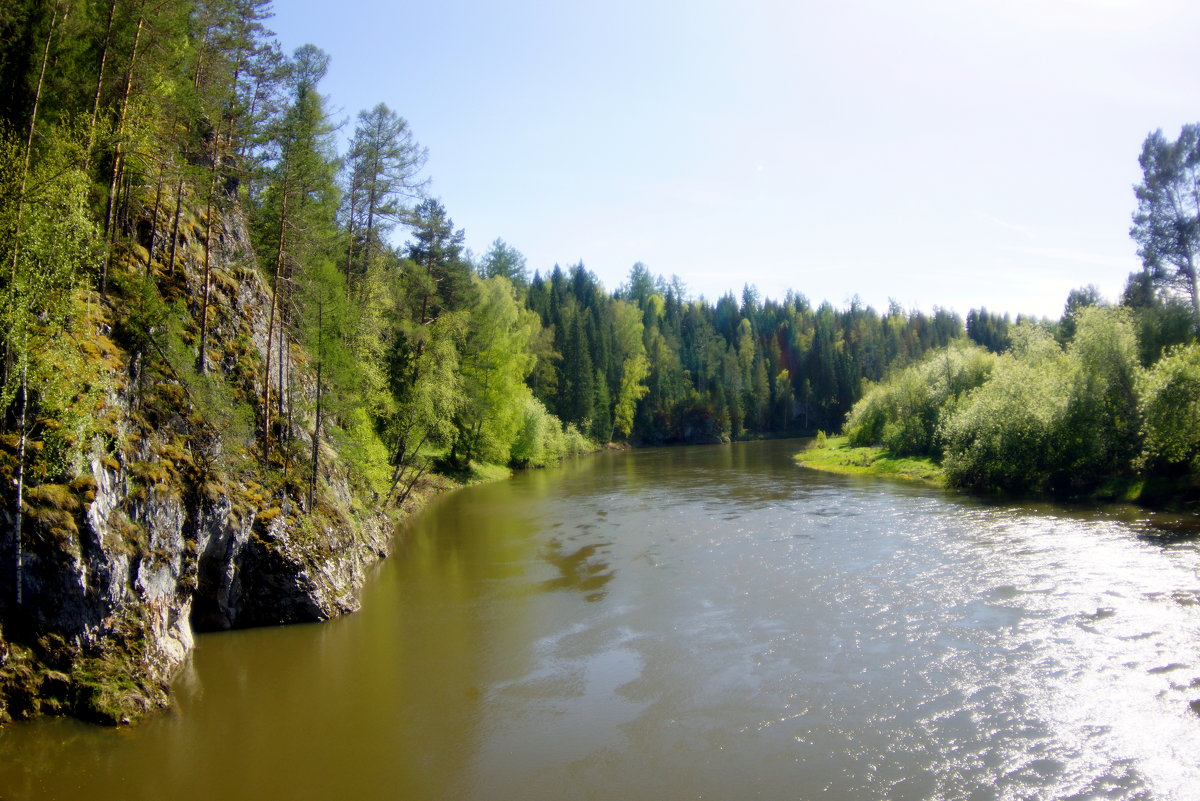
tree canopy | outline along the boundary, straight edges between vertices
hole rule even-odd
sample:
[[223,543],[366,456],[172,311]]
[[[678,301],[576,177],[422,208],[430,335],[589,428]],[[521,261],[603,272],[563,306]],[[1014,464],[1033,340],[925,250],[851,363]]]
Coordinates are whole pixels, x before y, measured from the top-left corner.
[[1197,275],[1197,259],[1200,255],[1200,124],[1183,125],[1178,139],[1171,141],[1159,130],[1149,135],[1144,143],[1139,162],[1143,171],[1143,181],[1134,188],[1138,203],[1130,234],[1139,246],[1139,253],[1155,285],[1181,289],[1189,296],[1194,317],[1200,325],[1200,286]]

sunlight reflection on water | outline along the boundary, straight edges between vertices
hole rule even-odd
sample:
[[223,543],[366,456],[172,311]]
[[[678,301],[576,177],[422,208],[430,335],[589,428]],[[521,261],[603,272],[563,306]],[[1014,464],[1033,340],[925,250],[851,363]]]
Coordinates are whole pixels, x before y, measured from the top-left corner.
[[988,503],[899,484],[819,475],[793,466],[794,442],[750,444],[608,455],[448,497],[413,526],[399,552],[368,588],[362,613],[329,625],[203,637],[193,666],[179,683],[182,712],[131,732],[102,732],[62,721],[0,731],[0,796],[126,798],[210,798],[315,797],[340,792],[359,798],[452,799],[1060,799],[1196,799],[1200,781],[1200,720],[1188,705],[1200,697],[1200,550],[1141,511]]

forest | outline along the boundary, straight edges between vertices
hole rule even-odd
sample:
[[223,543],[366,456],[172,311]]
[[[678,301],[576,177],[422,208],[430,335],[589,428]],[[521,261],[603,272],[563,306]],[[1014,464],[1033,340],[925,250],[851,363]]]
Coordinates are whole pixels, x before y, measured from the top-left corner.
[[[245,443],[242,456],[270,471],[275,493],[312,497],[322,450],[297,433],[302,418],[319,436],[327,433],[372,499],[400,501],[426,471],[463,472],[474,462],[533,467],[610,441],[650,444],[793,434],[838,425],[867,381],[964,336],[963,321],[952,313],[814,305],[798,293],[779,301],[761,298],[751,284],[712,303],[638,263],[622,286],[607,290],[583,264],[528,268],[520,251],[499,239],[481,256],[465,251],[463,235],[423,174],[426,153],[402,117],[383,103],[358,113],[342,153],[321,84],[329,58],[312,44],[283,54],[266,26],[271,7],[263,0],[113,0],[102,4],[63,1],[9,3],[0,20],[2,111],[2,305],[0,406],[4,409],[6,496],[11,487],[70,482],[97,438],[117,454],[98,409],[103,382],[87,364],[98,333],[133,356],[140,378],[180,383],[200,430],[214,427]],[[216,265],[226,225],[246,225],[256,258],[248,266],[271,290],[264,354],[220,347],[210,330],[232,277]],[[195,295],[180,283],[179,265],[191,252],[203,266],[203,284]],[[310,375],[311,399],[288,381],[298,358]],[[260,375],[253,392],[243,375]]]
[[[19,506],[24,487],[70,482],[81,473],[82,455],[101,442],[115,458],[119,447],[100,412],[106,381],[95,369],[107,342],[128,355],[148,399],[169,382],[184,388],[162,402],[188,404],[196,433],[220,430],[277,496],[313,499],[323,456],[343,462],[372,503],[397,503],[431,470],[460,475],[478,463],[533,467],[607,443],[696,443],[838,430],[845,419],[852,439],[945,458],[958,483],[969,486],[1042,487],[1088,484],[1147,465],[1176,468],[1195,458],[1194,435],[1177,431],[1181,383],[1194,372],[1195,294],[1165,265],[1175,258],[1155,217],[1150,178],[1143,199],[1145,272],[1133,275],[1118,308],[1106,312],[1094,287],[1072,291],[1061,321],[1011,319],[986,312],[908,311],[894,303],[882,313],[853,300],[844,309],[791,292],[782,300],[762,298],[751,284],[714,300],[690,296],[685,282],[634,263],[624,284],[608,289],[583,264],[530,266],[517,248],[498,238],[483,255],[473,254],[423,170],[427,155],[402,116],[382,103],[357,113],[342,149],[321,83],[329,57],[313,44],[284,54],[268,29],[267,0],[19,0],[0,14],[0,223],[1,407],[6,507]],[[214,320],[251,274],[270,289],[265,341],[258,349],[213,338]],[[216,263],[230,226],[247,230],[254,257],[236,276]],[[189,253],[204,267],[199,292],[191,292],[178,273]],[[1175,145],[1158,135],[1142,157],[1145,161]],[[1015,415],[1014,429],[995,430],[1004,408]]]

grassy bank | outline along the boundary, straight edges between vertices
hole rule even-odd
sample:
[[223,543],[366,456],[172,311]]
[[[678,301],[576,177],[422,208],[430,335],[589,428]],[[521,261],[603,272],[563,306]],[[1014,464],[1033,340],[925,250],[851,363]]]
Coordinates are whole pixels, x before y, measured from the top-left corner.
[[875,447],[853,447],[848,444],[847,437],[819,437],[795,456],[796,462],[802,466],[827,472],[856,475],[872,475],[913,481],[939,487],[946,487],[945,474],[941,467],[928,459],[909,457],[900,458],[892,456],[886,449]]
[[[796,462],[802,466],[827,472],[855,475],[866,475],[895,478],[943,488],[948,486],[946,474],[939,465],[927,459],[912,457],[894,457],[886,449],[878,447],[851,447],[844,436],[815,439],[803,450],[795,455]],[[1056,496],[1061,501],[1107,503],[1113,502],[1134,504],[1159,511],[1193,514],[1200,512],[1200,475],[1189,473],[1173,476],[1150,475],[1115,477],[1086,494],[1074,496]],[[1052,497],[1041,493],[1010,493],[1011,497]]]

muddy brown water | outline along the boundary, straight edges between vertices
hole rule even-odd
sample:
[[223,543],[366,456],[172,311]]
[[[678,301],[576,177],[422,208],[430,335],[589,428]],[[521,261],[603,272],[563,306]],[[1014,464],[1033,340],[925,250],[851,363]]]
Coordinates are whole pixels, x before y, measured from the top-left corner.
[[366,588],[362,613],[328,623],[200,636],[193,660],[177,681],[178,709],[133,729],[105,730],[61,719],[0,729],[0,799],[26,799],[648,799],[1200,799],[1200,718],[1188,705],[1200,697],[1200,548],[1161,518],[1137,510],[981,501],[899,483],[825,475],[794,466],[795,441],[601,454],[444,497],[415,522]]

